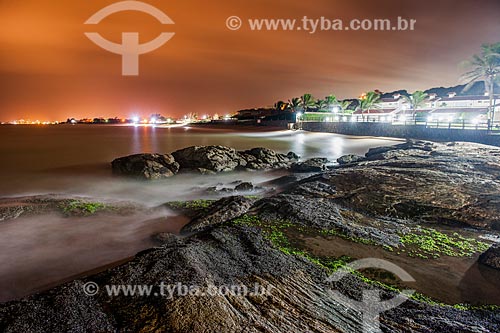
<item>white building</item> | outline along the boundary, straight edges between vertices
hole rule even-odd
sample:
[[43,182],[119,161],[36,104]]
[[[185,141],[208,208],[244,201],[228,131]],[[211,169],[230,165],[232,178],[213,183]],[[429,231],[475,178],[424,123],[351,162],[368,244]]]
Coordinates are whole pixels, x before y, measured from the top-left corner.
[[[369,120],[378,121],[389,121],[393,122],[413,120],[428,121],[445,121],[449,122],[456,121],[465,121],[486,122],[490,100],[487,94],[480,96],[459,96],[454,92],[445,97],[439,97],[435,94],[429,94],[428,100],[423,107],[412,110],[411,105],[402,95],[396,94],[388,98],[382,98],[377,108],[366,111],[355,111],[354,116],[359,118],[362,117]],[[496,95],[493,102],[495,113],[495,122],[500,122],[500,96]]]

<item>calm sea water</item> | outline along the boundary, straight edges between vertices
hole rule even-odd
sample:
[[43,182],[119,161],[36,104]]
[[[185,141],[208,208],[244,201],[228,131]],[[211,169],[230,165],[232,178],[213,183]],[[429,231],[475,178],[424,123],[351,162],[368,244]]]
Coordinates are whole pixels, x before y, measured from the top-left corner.
[[[0,126],[0,197],[11,197],[27,195],[52,193],[88,196],[110,200],[130,200],[153,206],[170,201],[196,198],[202,195],[198,188],[238,180],[247,180],[256,183],[277,177],[277,173],[253,172],[231,173],[213,176],[191,175],[180,175],[163,181],[153,182],[142,182],[112,176],[109,163],[115,158],[130,154],[145,152],[169,153],[178,149],[194,145],[227,145],[241,150],[261,146],[284,152],[293,151],[306,158],[322,155],[333,160],[346,153],[363,154],[371,147],[394,144],[398,141],[375,138],[359,138],[328,134],[282,131],[239,132],[208,129],[104,126],[61,126]],[[0,222],[0,302],[17,298],[58,284],[87,272],[118,262],[152,246],[151,235],[161,232],[176,232],[187,221],[167,210],[153,214],[140,214],[126,217],[102,216],[79,218],[66,218],[56,215],[35,216]]]
[[[144,184],[111,176],[110,163],[114,158],[126,155],[145,152],[169,153],[178,149],[194,145],[226,145],[240,150],[256,147],[267,147],[283,153],[293,151],[304,158],[317,157],[327,157],[333,160],[347,153],[363,154],[371,147],[395,144],[397,140],[389,139],[350,137],[333,134],[285,131],[274,131],[242,132],[214,129],[117,126],[57,125],[59,126],[0,126],[0,197],[30,194],[65,193],[95,196],[95,195],[131,199],[154,205],[166,201],[174,188],[176,197],[190,197],[192,186],[210,183],[210,177],[179,176],[162,182]],[[256,180],[265,180],[270,176],[261,173],[245,175],[224,175],[218,177],[235,178],[252,178]]]

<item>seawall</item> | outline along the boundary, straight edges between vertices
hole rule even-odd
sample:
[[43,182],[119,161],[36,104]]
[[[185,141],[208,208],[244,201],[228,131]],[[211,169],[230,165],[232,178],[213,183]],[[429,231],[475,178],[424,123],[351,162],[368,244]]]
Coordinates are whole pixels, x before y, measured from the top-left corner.
[[500,134],[488,134],[486,130],[460,129],[432,128],[428,128],[423,125],[395,125],[384,123],[369,123],[331,122],[304,122],[301,124],[303,130],[314,132],[324,132],[358,136],[375,136],[384,137],[407,138],[446,142],[447,141],[460,141],[473,142],[496,146],[500,146]]

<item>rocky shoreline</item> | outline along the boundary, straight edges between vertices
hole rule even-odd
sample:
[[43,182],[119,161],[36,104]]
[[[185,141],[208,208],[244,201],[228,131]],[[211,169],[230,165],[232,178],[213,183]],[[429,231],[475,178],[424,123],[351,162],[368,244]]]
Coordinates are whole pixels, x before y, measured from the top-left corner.
[[[362,322],[361,314],[347,308],[332,297],[332,289],[359,301],[362,290],[378,290],[384,299],[392,298],[397,290],[411,286],[375,271],[351,274],[336,283],[329,282],[328,277],[346,263],[362,258],[328,255],[325,245],[314,251],[303,239],[314,239],[333,248],[342,242],[364,249],[377,249],[383,258],[400,259],[415,265],[432,265],[436,261],[454,258],[472,261],[481,254],[478,265],[486,266],[495,274],[499,260],[498,247],[492,245],[500,233],[500,149],[476,144],[462,143],[443,144],[418,141],[411,141],[399,145],[372,149],[364,156],[343,155],[333,167],[325,158],[300,162],[295,154],[282,155],[263,148],[241,152],[221,146],[191,147],[169,155],[145,154],[114,160],[113,167],[116,173],[149,179],[159,179],[172,176],[183,169],[199,172],[228,172],[242,168],[257,170],[280,168],[296,172],[314,172],[312,176],[283,178],[268,186],[278,188],[260,197],[239,195],[237,190],[220,199],[195,203],[167,203],[168,207],[189,216],[191,220],[181,231],[181,235],[163,234],[155,236],[157,246],[138,254],[129,262],[95,275],[85,277],[26,298],[0,305],[0,327],[4,332],[122,331],[213,332],[359,332]],[[418,293],[402,305],[379,315],[382,332],[500,332],[500,300],[492,306],[447,305]],[[267,294],[200,296],[193,295],[169,297],[158,296],[162,282],[168,285],[224,286],[240,284],[250,287],[256,283],[271,291]],[[109,296],[105,291],[108,285],[154,285],[150,296]],[[102,292],[87,297],[83,289],[89,282],[96,283]],[[77,214],[92,213],[86,205],[73,205]],[[10,221],[22,215],[15,213],[1,213]],[[500,295],[498,288],[493,281],[489,294]],[[430,277],[444,282],[447,274]],[[13,203],[7,211],[16,210]],[[58,200],[54,207],[62,207]]]
[[266,148],[255,148],[244,151],[237,151],[233,148],[221,146],[194,146],[176,151],[171,154],[139,154],[123,157],[116,159],[112,162],[112,169],[115,174],[135,177],[150,180],[160,179],[172,177],[180,171],[186,172],[190,172],[194,171],[203,174],[223,172],[228,172],[238,170],[259,170],[280,169],[287,168],[300,158],[292,152],[285,155]]

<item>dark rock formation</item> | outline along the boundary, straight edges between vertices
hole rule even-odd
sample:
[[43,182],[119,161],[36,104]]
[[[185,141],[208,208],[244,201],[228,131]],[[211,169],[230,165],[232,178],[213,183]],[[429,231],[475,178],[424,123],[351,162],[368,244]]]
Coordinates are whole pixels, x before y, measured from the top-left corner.
[[[361,316],[335,301],[329,292],[333,288],[350,297],[360,298],[360,290],[373,288],[353,276],[349,276],[332,285],[326,282],[328,275],[324,270],[302,258],[284,254],[272,247],[255,228],[226,226],[183,240],[171,238],[163,246],[140,253],[130,262],[89,278],[74,281],[17,302],[11,302],[0,306],[0,326],[4,332],[33,332],[146,331],[197,332],[351,332],[361,332]],[[384,332],[497,332],[500,326],[500,318],[492,312],[480,311],[462,311],[449,307],[432,306],[408,300],[403,306],[381,313],[381,327]],[[242,295],[196,296],[174,292],[171,297],[166,288],[160,289],[161,281],[166,286],[174,286],[180,283],[186,286],[198,286],[201,292],[208,292],[209,287],[244,285],[252,291],[256,282],[264,292]],[[152,285],[151,296],[107,296],[106,285]],[[83,289],[87,282],[96,282],[101,290],[94,296],[85,296]],[[384,291],[382,297],[393,297]]]
[[179,163],[181,168],[186,169],[203,169],[215,172],[234,171],[243,161],[235,149],[222,146],[193,146],[173,152],[172,154],[177,162]]
[[223,198],[215,202],[209,207],[208,212],[204,212],[198,216],[192,219],[190,223],[183,227],[181,231],[183,233],[189,233],[198,232],[238,217],[246,213],[256,200],[240,196],[232,196]]
[[129,202],[105,201],[100,201],[93,198],[75,196],[73,197],[57,195],[39,195],[37,196],[16,197],[8,198],[0,198],[0,221],[5,221],[22,217],[37,216],[55,213],[66,217],[73,216],[83,216],[92,215],[94,209],[102,213],[117,215],[127,215],[147,210],[147,208],[138,204]]
[[294,184],[299,181],[308,177],[310,177],[310,175],[297,173],[296,174],[292,174],[283,176],[263,183],[261,185],[268,187],[273,186],[278,188],[281,189],[287,188],[289,186]]
[[371,160],[349,165],[340,166],[331,171],[305,179],[289,187],[286,191],[260,202],[261,210],[272,216],[293,221],[298,224],[326,229],[336,229],[347,235],[367,239],[379,244],[392,246],[399,243],[399,235],[413,225],[424,222],[429,224],[457,226],[466,226],[488,230],[500,230],[500,215],[498,211],[500,204],[500,149],[477,144],[459,143],[452,145],[422,142],[409,142],[399,145],[374,149],[367,155]]
[[327,158],[312,158],[302,162],[297,162],[292,164],[291,166],[291,170],[292,172],[301,173],[306,173],[321,172],[327,170],[327,163],[329,162]]
[[61,212],[60,207],[70,200],[66,198],[53,195],[48,195],[44,196],[19,197],[15,198],[4,198],[0,199],[0,221],[15,219],[24,216],[32,216],[44,214],[52,212]]
[[203,170],[204,173],[209,172],[219,172],[232,171],[238,168],[245,169],[258,170],[282,168],[287,168],[290,164],[297,157],[294,153],[280,154],[272,150],[265,148],[254,148],[250,150],[239,152],[232,148],[221,146],[192,146],[172,153],[175,159],[180,165],[182,169],[194,169]]
[[413,156],[414,157],[425,158],[423,157],[429,156],[435,146],[433,143],[425,141],[413,140],[409,140],[405,143],[393,146],[372,148],[365,155],[366,159],[371,160],[379,160],[394,159]]
[[112,169],[115,174],[125,175],[150,180],[156,180],[170,177],[176,174],[179,170],[179,164],[174,159],[172,155],[166,154],[137,154],[115,159],[112,163]]
[[287,156],[289,160],[294,161],[298,161],[300,158],[301,157],[293,152],[288,152],[286,156]]
[[347,155],[345,155],[337,159],[337,161],[339,164],[340,165],[344,165],[348,164],[361,162],[366,160],[366,158],[362,156],[349,154]]
[[278,153],[272,150],[265,148],[253,148],[253,149],[241,152],[239,153],[246,162],[241,166],[248,169],[257,170],[288,168],[290,164],[296,159],[297,155],[291,152],[286,155]]
[[500,269],[500,244],[496,244],[492,246],[491,246],[488,250],[479,256],[478,262],[481,264],[489,266],[496,269]]
[[250,191],[254,190],[254,185],[250,182],[243,182],[237,185],[236,186],[234,190],[238,192],[243,192]]

